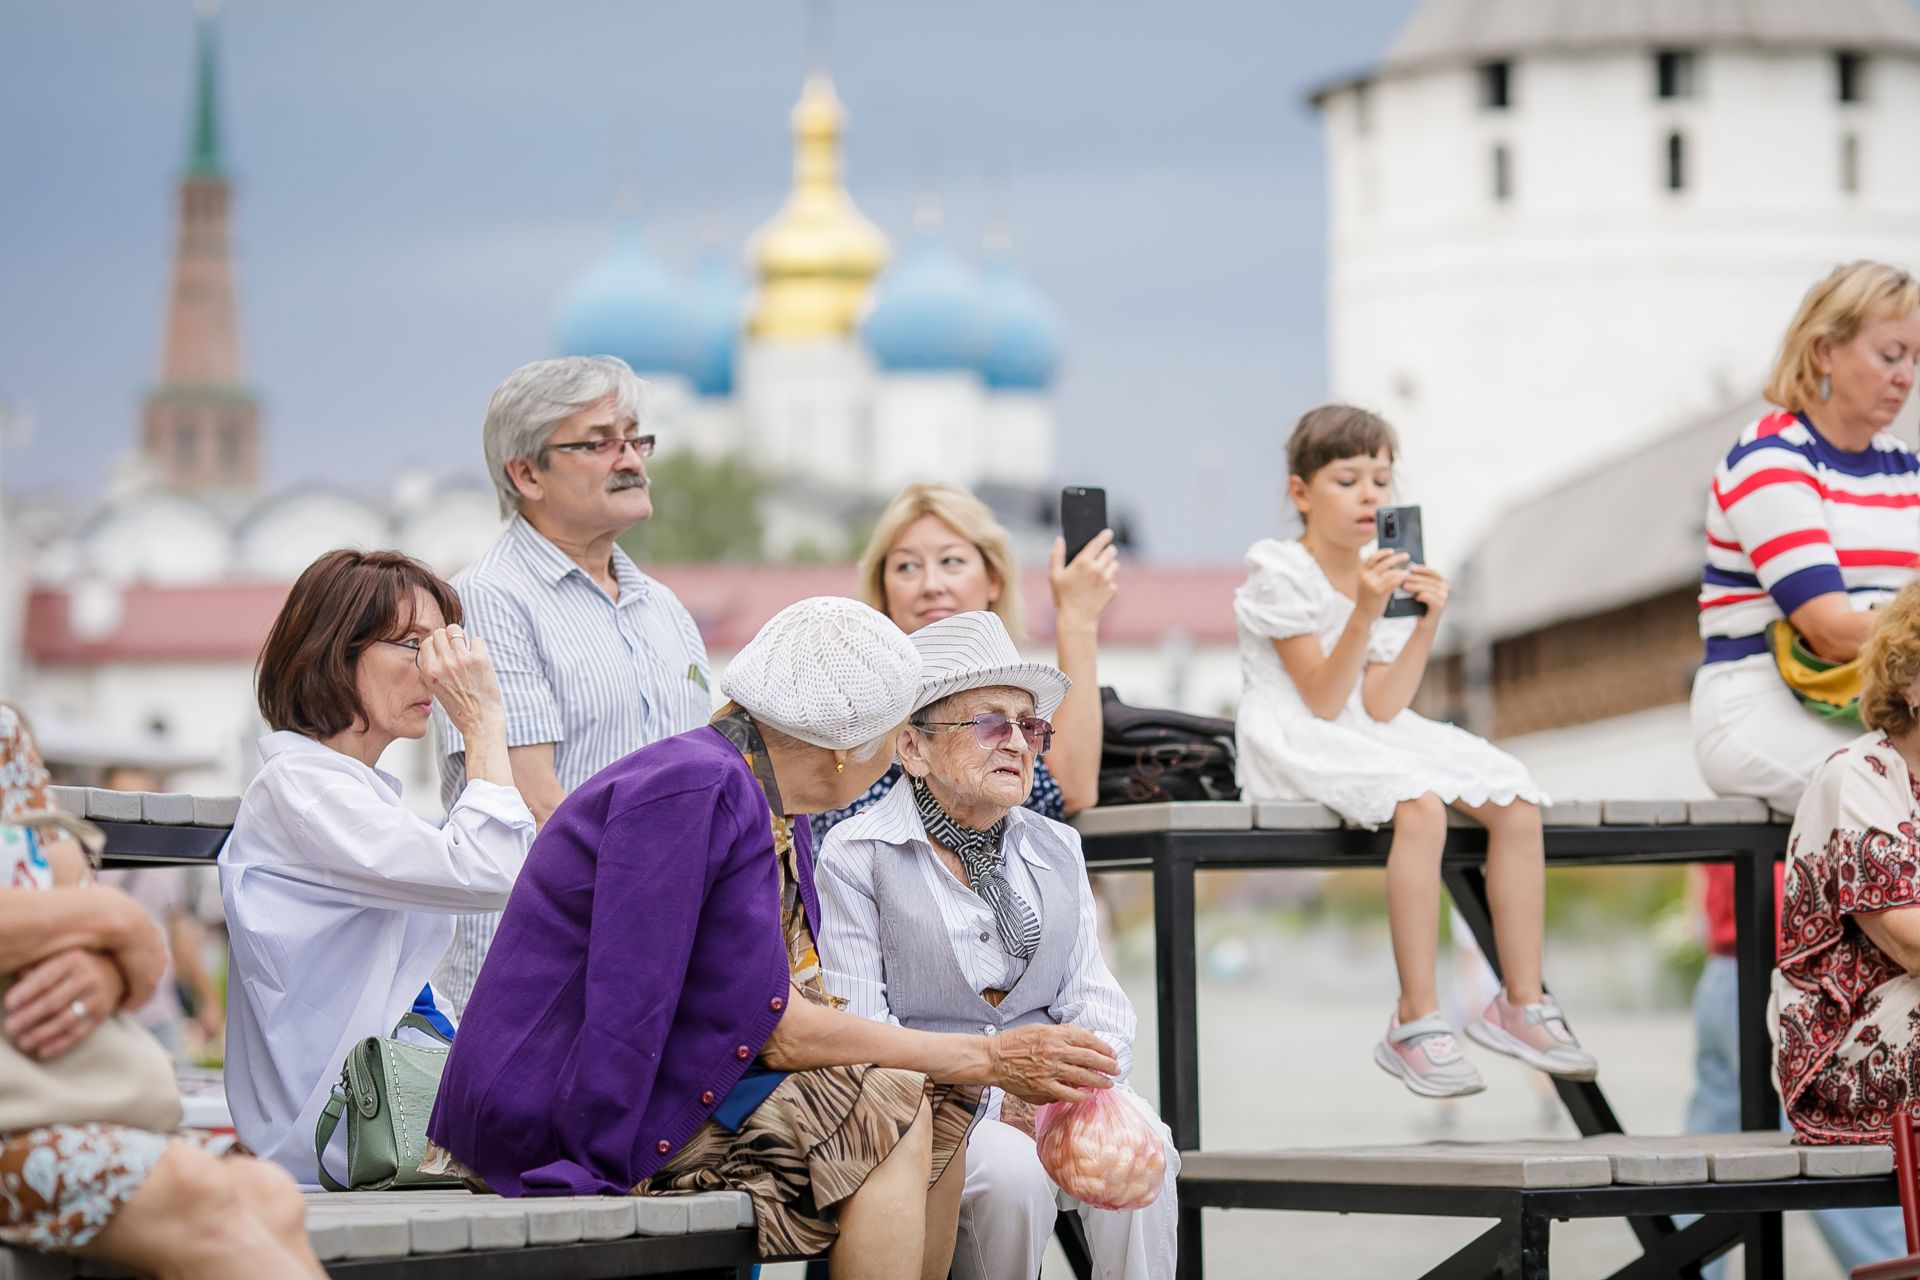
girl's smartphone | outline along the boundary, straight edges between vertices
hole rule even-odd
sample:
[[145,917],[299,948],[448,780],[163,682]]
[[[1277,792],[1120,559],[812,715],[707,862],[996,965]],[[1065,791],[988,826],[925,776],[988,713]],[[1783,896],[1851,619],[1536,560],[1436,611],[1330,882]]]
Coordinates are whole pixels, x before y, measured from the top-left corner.
[[1065,546],[1066,563],[1071,563],[1093,538],[1108,526],[1105,489],[1095,487],[1065,487],[1061,493],[1060,520]]
[[[1424,556],[1420,506],[1415,505],[1382,507],[1375,510],[1376,544],[1382,549],[1402,551],[1409,555],[1409,566],[1424,564]],[[1384,615],[1388,618],[1425,615],[1428,607],[1403,590],[1396,590],[1388,601]]]

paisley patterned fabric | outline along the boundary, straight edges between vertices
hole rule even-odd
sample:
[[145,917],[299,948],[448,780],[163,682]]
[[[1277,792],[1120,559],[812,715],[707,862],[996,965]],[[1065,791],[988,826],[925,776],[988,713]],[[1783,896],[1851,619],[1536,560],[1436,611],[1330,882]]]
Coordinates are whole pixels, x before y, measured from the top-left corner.
[[1799,1142],[1817,1144],[1885,1141],[1895,1111],[1920,1094],[1920,981],[1877,947],[1858,926],[1855,915],[1920,906],[1920,787],[1897,751],[1881,734],[1871,732],[1830,757],[1813,776],[1790,835],[1782,911],[1779,962],[1775,977],[1777,1076]]
[[[0,1135],[0,1243],[43,1249],[72,1249],[88,1244],[138,1189],[171,1142],[187,1142],[223,1155],[235,1147],[233,1137],[185,1133],[160,1135],[117,1125],[58,1125]],[[48,775],[15,709],[0,702],[0,818],[46,808]],[[51,886],[45,859],[8,859],[8,849],[0,846],[0,892],[26,892]],[[27,841],[16,849],[31,849]]]

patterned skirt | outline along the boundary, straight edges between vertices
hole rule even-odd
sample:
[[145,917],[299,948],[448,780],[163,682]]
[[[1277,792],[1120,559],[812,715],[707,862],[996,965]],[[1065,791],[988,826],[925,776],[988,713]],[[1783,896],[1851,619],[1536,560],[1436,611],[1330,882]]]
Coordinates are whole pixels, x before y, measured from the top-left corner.
[[931,1111],[933,1152],[930,1187],[956,1157],[964,1159],[965,1143],[980,1106],[979,1087],[932,1083],[919,1072],[870,1066],[816,1068],[789,1075],[733,1132],[709,1120],[661,1170],[633,1190],[639,1196],[735,1189],[749,1194],[754,1204],[760,1257],[769,1261],[810,1256],[828,1250],[838,1237],[837,1206],[857,1191],[911,1127],[924,1099]]
[[55,1125],[0,1135],[0,1243],[42,1250],[76,1249],[89,1244],[140,1187],[172,1143],[199,1146],[218,1156],[237,1153],[239,1145],[231,1135],[189,1131],[162,1134],[111,1124]]

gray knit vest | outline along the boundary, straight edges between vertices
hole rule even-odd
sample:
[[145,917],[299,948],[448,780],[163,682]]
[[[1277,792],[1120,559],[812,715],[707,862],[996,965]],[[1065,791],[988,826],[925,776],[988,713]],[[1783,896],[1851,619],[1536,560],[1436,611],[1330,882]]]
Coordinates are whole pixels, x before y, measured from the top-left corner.
[[1027,863],[1040,890],[1036,906],[1042,925],[1040,944],[1021,978],[996,1008],[968,985],[953,951],[938,905],[918,863],[920,858],[934,856],[916,846],[882,847],[875,852],[874,883],[889,1010],[904,1026],[925,1031],[992,1034],[1004,1029],[1049,1020],[1047,1010],[1068,980],[1067,967],[1079,929],[1076,864],[1070,848],[1048,829],[1029,823],[1022,835],[1042,856],[1041,864]]

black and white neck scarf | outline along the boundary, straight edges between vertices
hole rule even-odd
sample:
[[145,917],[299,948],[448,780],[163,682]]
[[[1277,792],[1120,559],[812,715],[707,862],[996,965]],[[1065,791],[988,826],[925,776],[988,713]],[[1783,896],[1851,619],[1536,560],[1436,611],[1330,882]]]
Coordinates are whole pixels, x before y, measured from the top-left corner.
[[1021,959],[1032,959],[1040,942],[1041,924],[1031,906],[1014,891],[1002,869],[1001,845],[1007,822],[1005,815],[984,831],[961,828],[942,807],[921,778],[910,778],[916,808],[930,837],[954,853],[963,863],[971,889],[993,910],[1001,939],[1010,954]]

